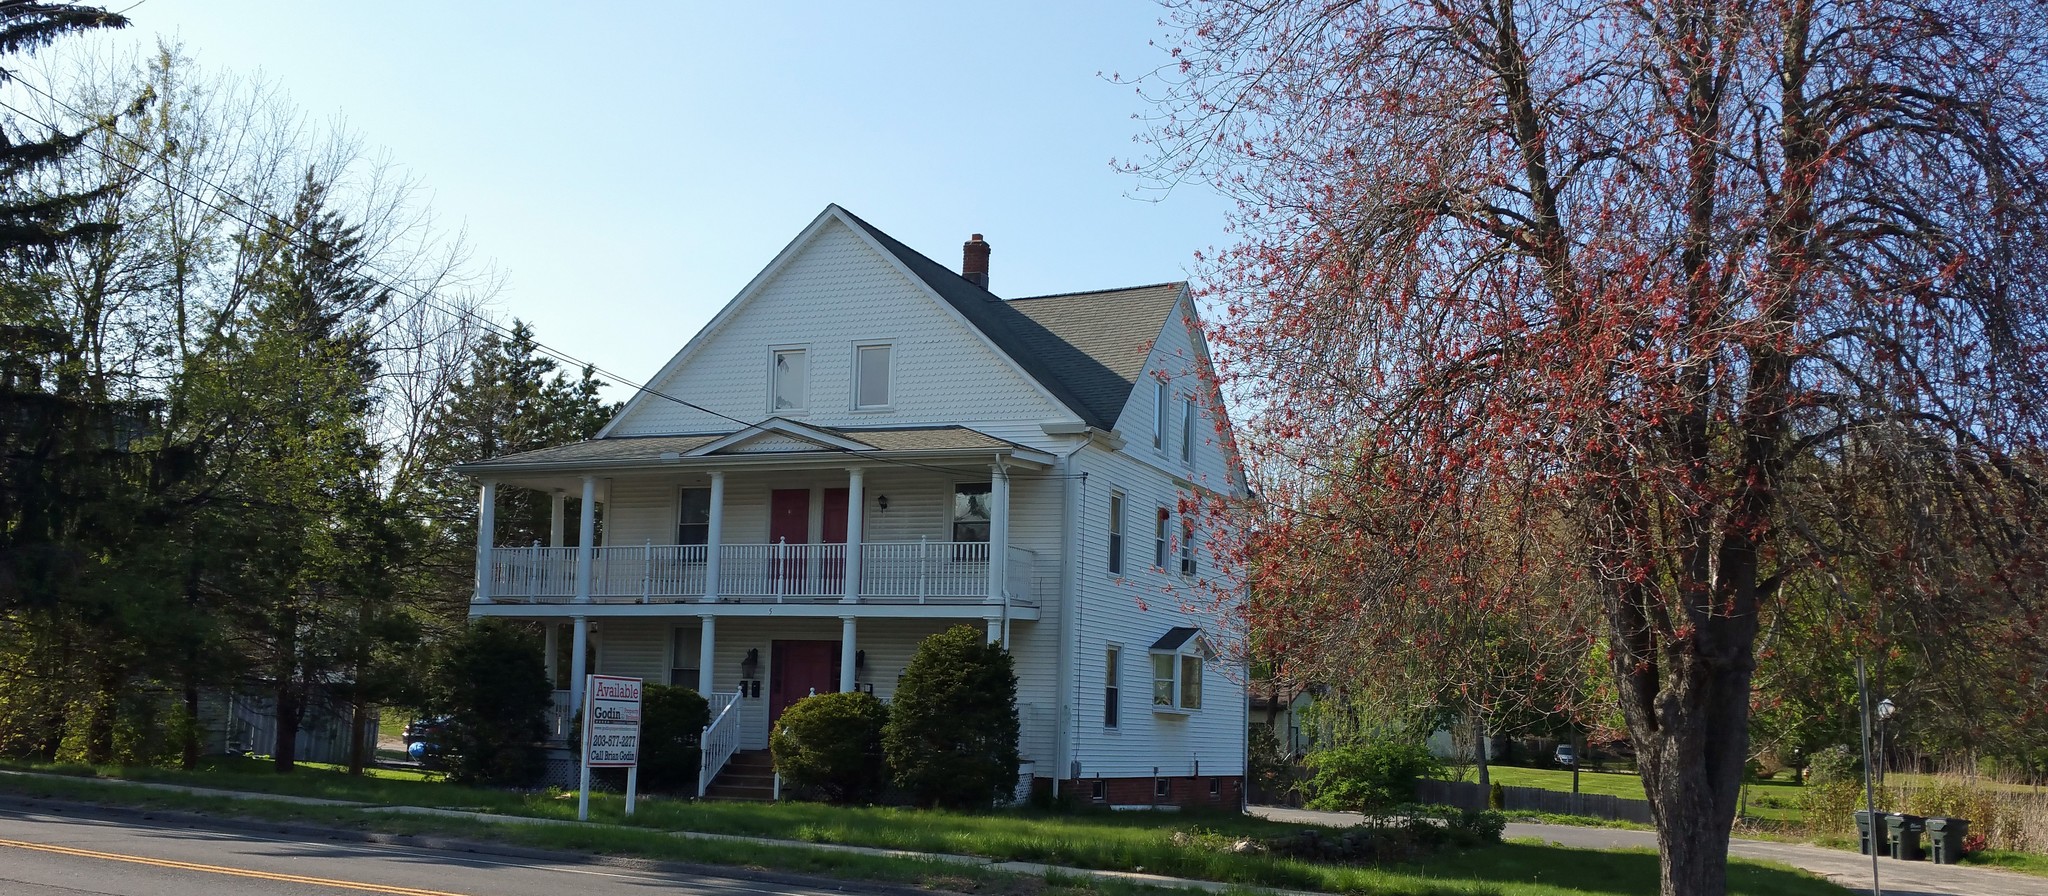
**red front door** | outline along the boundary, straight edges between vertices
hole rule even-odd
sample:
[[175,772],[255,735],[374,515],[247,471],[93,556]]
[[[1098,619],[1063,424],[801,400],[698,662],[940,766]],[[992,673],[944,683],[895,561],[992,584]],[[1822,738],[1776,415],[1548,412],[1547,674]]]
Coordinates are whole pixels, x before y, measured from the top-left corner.
[[[771,494],[770,542],[775,545],[800,546],[808,543],[810,489],[774,489]],[[781,548],[783,559],[773,567],[773,574],[781,582],[784,591],[800,591],[805,578],[805,558],[803,548]]]
[[774,640],[771,645],[770,724],[775,721],[789,705],[813,693],[828,693],[836,691],[840,643],[836,641]]
[[[825,489],[822,498],[822,514],[821,543],[827,545],[846,545],[848,538],[848,509],[850,494],[848,488]],[[820,566],[821,584],[843,581],[845,569],[845,554],[827,555]]]

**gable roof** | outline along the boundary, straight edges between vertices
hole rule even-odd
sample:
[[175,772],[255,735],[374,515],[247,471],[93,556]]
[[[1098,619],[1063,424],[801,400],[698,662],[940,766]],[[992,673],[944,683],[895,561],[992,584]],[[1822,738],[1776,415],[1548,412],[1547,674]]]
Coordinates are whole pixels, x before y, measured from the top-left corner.
[[1114,428],[1154,341],[1185,286],[1175,283],[1005,301],[834,204],[840,214],[874,240],[1088,425],[1106,431]]

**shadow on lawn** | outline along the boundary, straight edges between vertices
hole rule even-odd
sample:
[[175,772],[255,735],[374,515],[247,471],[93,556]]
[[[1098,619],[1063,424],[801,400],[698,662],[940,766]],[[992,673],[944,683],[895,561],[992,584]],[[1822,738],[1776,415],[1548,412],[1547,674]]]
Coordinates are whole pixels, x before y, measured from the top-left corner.
[[[1413,866],[1416,872],[1483,884],[1497,882],[1513,892],[1515,885],[1538,884],[1587,893],[1626,896],[1659,892],[1659,861],[1656,853],[1645,850],[1584,850],[1529,843],[1507,843],[1500,846],[1444,855]],[[1737,896],[1841,896],[1843,889],[1822,879],[1794,869],[1739,863],[1729,865],[1728,893]]]

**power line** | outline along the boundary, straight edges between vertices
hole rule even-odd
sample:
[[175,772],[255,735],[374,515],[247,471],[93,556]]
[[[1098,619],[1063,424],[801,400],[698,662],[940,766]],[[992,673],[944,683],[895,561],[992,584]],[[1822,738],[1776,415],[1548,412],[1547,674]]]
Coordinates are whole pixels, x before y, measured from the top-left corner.
[[[181,173],[262,216],[268,224],[249,219],[225,205],[197,195],[164,177],[88,142],[79,143],[103,159],[152,180],[168,190],[215,211],[243,225],[275,236],[302,252],[313,248],[297,239],[303,236],[298,227],[284,228],[282,219],[185,165]],[[552,359],[602,374],[640,394],[650,395],[746,428],[758,426],[759,422],[744,420],[675,396],[543,343],[529,334],[524,340]],[[385,288],[508,337],[517,336],[514,331],[474,312],[442,301],[432,295],[400,284],[396,277],[376,267],[371,260],[361,259],[358,266],[374,276],[368,278]],[[828,449],[867,460],[951,475],[959,471],[955,468],[940,467],[896,458],[874,457],[859,451],[834,445],[824,445]],[[88,114],[36,85],[17,80],[23,86],[79,118],[92,119]],[[2,100],[0,107],[26,120],[56,132],[57,126]],[[112,121],[102,125],[111,136],[147,154],[152,148],[122,133]],[[1014,477],[1045,480],[1065,478],[1071,474],[1024,474]]]

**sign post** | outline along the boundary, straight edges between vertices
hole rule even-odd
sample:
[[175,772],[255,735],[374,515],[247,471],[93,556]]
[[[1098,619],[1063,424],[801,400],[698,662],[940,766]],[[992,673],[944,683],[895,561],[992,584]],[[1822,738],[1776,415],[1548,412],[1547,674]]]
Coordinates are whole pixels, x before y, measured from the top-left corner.
[[592,768],[621,767],[628,769],[625,814],[633,815],[637,794],[637,765],[642,698],[642,679],[615,676],[589,675],[586,680],[582,730],[583,740],[578,810],[578,820],[588,820],[590,772]]

